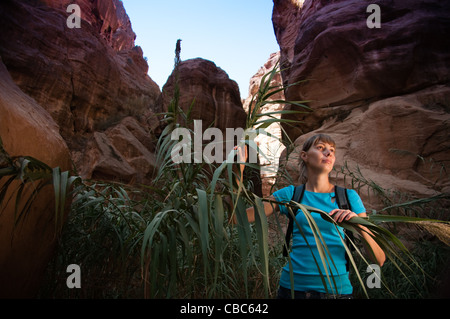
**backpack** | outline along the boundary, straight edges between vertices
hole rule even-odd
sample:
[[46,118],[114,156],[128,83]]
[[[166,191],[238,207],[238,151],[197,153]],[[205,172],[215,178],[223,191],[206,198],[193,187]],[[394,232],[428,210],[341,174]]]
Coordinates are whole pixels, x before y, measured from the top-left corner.
[[[348,199],[347,193],[347,189],[343,188],[339,186],[335,185],[335,196],[338,207],[341,209],[352,210]],[[286,245],[284,245],[283,250],[283,254],[286,258],[288,255],[288,249],[290,244],[290,240],[292,235],[294,222],[292,215],[288,214],[289,221],[287,230],[285,236]],[[295,187],[293,196],[291,200],[301,204],[301,202],[305,188],[304,184]],[[353,241],[353,233],[344,229],[346,235],[347,246],[350,247],[350,250],[354,250],[353,245],[348,244],[349,239],[347,236]],[[346,253],[347,267],[347,271],[349,268],[349,261]],[[298,210],[297,209],[295,213],[296,215]]]

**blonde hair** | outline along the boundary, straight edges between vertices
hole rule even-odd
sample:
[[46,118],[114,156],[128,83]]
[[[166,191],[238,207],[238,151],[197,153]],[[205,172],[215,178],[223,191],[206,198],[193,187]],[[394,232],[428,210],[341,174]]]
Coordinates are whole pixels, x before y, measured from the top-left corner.
[[[306,140],[303,145],[302,150],[302,151],[307,152],[312,146],[316,145],[320,142],[327,143],[336,148],[336,144],[334,140],[328,135],[326,134],[321,133],[314,135]],[[307,170],[305,162],[300,158],[300,165],[299,169],[300,171],[299,180],[301,184],[305,184],[307,181]]]

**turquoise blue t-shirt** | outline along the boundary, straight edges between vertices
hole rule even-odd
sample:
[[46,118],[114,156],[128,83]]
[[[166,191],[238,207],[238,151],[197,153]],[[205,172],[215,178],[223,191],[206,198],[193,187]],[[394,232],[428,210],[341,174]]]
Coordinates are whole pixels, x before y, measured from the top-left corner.
[[[332,257],[335,266],[330,262],[329,273],[332,274],[336,284],[336,287],[330,277],[332,283],[331,287],[327,279],[312,231],[306,218],[300,209],[296,216],[296,220],[302,228],[303,232],[310,247],[309,248],[294,221],[292,248],[290,255],[293,270],[294,286],[294,290],[301,291],[314,291],[326,293],[351,294],[353,290],[346,267],[345,249],[333,223],[324,220],[319,213],[312,213],[313,218],[317,224]],[[301,203],[310,206],[317,208],[328,213],[334,209],[339,208],[335,199],[335,193],[316,193],[305,190]],[[348,198],[352,211],[358,214],[366,212],[365,208],[359,196],[355,190],[348,190]],[[273,193],[276,200],[280,202],[288,202],[292,199],[294,191],[294,186],[288,186]],[[289,263],[283,267],[280,282],[280,286],[290,289],[291,285]],[[320,266],[328,288],[328,292],[325,288],[318,269],[311,252],[310,246],[313,251],[315,257]],[[278,205],[282,214],[289,214],[288,209],[283,205]],[[337,226],[343,239],[345,238],[342,227]]]

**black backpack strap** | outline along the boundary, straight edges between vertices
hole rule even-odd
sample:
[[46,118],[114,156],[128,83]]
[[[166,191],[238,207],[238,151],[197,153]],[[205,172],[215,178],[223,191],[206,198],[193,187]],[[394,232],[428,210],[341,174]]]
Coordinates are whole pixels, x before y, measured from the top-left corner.
[[[288,249],[290,244],[290,240],[292,235],[293,229],[294,220],[291,214],[288,214],[289,221],[285,237],[285,244],[283,248],[283,256],[287,257],[288,255]],[[300,203],[304,193],[305,187],[304,183],[295,187],[294,192],[292,199],[292,201],[294,201],[298,203]],[[296,214],[297,210],[295,210],[294,214]]]
[[335,194],[337,202],[337,204],[340,209],[343,209],[350,210],[350,206],[347,195],[347,191],[346,189],[339,186],[335,185]]
[[[351,206],[349,201],[348,198],[347,189],[335,185],[335,190],[336,200],[339,207],[341,209],[351,210]],[[347,245],[352,252],[355,249],[351,243],[349,242],[349,238],[352,242],[354,238],[352,232],[345,229],[344,230],[344,231],[346,235],[346,241]],[[347,272],[349,269],[349,257],[346,253],[347,268]]]

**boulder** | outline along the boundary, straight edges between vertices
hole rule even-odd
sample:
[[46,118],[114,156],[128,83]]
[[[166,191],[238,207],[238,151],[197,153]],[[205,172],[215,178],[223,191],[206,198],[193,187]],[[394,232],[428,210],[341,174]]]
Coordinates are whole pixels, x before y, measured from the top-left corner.
[[[199,58],[182,61],[169,77],[166,83],[163,87],[161,97],[158,104],[158,108],[165,113],[174,95],[175,87],[175,80],[178,76],[179,96],[179,105],[185,113],[192,104],[191,121],[197,120],[201,122],[202,134],[210,127],[218,128],[222,135],[223,141],[223,157],[217,161],[222,162],[231,150],[225,141],[234,138],[232,145],[236,145],[238,141],[236,137],[227,135],[227,129],[232,129],[233,133],[238,131],[239,128],[245,129],[246,125],[246,113],[243,107],[238,86],[236,82],[230,79],[225,71],[218,67],[211,61]],[[261,196],[262,192],[260,174],[256,169],[248,169],[247,173],[254,186],[254,191]],[[196,134],[194,124],[185,122],[180,115],[178,122],[190,128]],[[205,145],[214,142],[215,137],[211,137],[212,141],[202,137],[201,141]],[[194,155],[190,158],[194,161]]]
[[118,124],[108,129],[104,132],[95,132],[89,140],[84,152],[76,152],[79,157],[79,161],[85,163],[79,173],[87,178],[92,179],[108,181],[115,181],[125,183],[134,184],[151,183],[152,178],[156,167],[156,157],[154,153],[156,142],[156,138],[143,128],[143,127],[134,117],[126,117]]
[[[202,134],[208,127],[218,128],[222,135],[223,141],[226,141],[226,134],[227,128],[234,129],[240,128],[245,129],[246,121],[246,113],[243,108],[239,90],[237,83],[229,78],[227,73],[217,66],[211,61],[199,58],[183,61],[180,63],[176,71],[172,72],[163,88],[158,107],[162,112],[166,112],[171,101],[174,95],[175,87],[175,78],[178,77],[179,92],[179,99],[178,104],[186,114],[192,104],[191,119],[193,121],[197,120],[198,127],[201,125]],[[186,123],[182,116],[179,116],[178,122],[194,131],[194,123]],[[223,142],[223,153],[222,160],[231,149]],[[201,143],[207,144],[211,141],[202,137]],[[214,136],[210,139],[214,140]]]
[[[0,298],[30,298],[35,296],[44,274],[45,269],[53,254],[56,242],[55,211],[54,195],[52,186],[47,186],[39,192],[25,217],[15,226],[15,197],[8,201],[19,185],[17,181],[8,188],[9,190],[0,206]],[[45,163],[51,167],[60,167],[63,171],[71,168],[69,149],[59,132],[59,127],[48,113],[34,100],[22,92],[18,86],[14,83],[0,57],[0,135],[5,150],[11,157],[20,156],[31,156]],[[21,206],[29,198],[35,184],[30,184],[22,196]],[[4,183],[6,179],[1,179],[0,186]]]
[[[199,58],[182,61],[178,67],[178,77],[180,94],[179,105],[186,112],[193,102],[192,119],[202,120],[202,126],[204,130],[211,125],[220,129],[224,132],[226,128],[230,128],[245,127],[246,114],[242,106],[239,89],[237,83],[229,78],[227,73],[216,65],[211,61]],[[159,109],[163,111],[167,111],[168,105],[173,97],[175,84],[175,71],[169,77],[165,85],[163,86],[161,98],[158,104]]]

